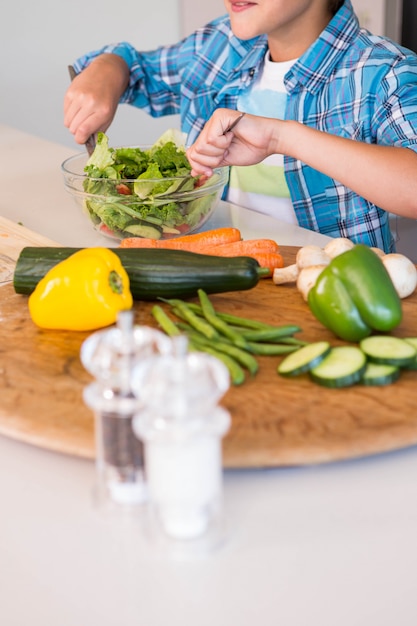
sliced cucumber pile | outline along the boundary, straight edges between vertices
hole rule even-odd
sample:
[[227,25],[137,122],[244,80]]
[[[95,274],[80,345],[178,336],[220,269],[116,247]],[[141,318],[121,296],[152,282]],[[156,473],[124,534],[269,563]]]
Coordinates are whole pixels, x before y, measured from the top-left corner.
[[388,385],[399,379],[402,370],[411,369],[417,370],[417,337],[400,338],[387,335],[376,335],[365,338],[357,345],[331,347],[329,343],[325,341],[309,344],[284,358],[278,367],[278,373],[283,376],[294,376],[307,373],[313,381],[323,386],[334,388],[348,387],[357,384],[379,386]]

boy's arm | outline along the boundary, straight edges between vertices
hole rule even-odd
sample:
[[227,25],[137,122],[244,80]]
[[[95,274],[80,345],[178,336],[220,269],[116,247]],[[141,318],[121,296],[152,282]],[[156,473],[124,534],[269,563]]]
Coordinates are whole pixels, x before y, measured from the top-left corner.
[[276,146],[275,150],[298,159],[344,185],[382,209],[402,216],[417,219],[417,153],[408,148],[386,146],[361,142],[336,136],[316,130],[296,122],[278,122],[275,132]]
[[258,117],[246,114],[232,132],[223,135],[224,130],[239,113],[225,109],[218,109],[209,120],[195,143],[188,149],[187,154],[195,174],[201,173],[210,174],[214,167],[233,165],[251,165],[261,161],[271,154],[285,154],[301,161],[344,185],[382,209],[392,213],[417,219],[417,155],[412,149],[369,144],[324,133],[297,122]]
[[84,143],[86,137],[99,130],[104,132],[113,120],[119,103],[127,103],[142,109],[155,117],[179,113],[178,95],[181,82],[178,75],[177,60],[181,55],[182,43],[161,47],[156,50],[143,52],[137,50],[129,43],[123,42],[106,46],[100,49],[86,54],[75,61],[74,65],[77,75],[64,96],[64,124],[70,129],[78,143]]

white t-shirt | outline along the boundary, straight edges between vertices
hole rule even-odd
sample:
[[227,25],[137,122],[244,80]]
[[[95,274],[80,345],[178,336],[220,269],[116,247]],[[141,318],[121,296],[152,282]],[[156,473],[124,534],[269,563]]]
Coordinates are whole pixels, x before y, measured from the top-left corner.
[[[259,164],[251,166],[233,166],[230,171],[230,179],[227,200],[231,202],[264,214],[270,215],[291,223],[297,223],[284,173],[284,162],[283,155],[276,154],[269,157]],[[238,110],[264,117],[284,119],[285,113],[287,94],[284,83],[284,77],[296,60],[276,63],[270,60],[269,52],[265,55],[263,69],[255,83],[244,93],[239,97],[237,105]]]

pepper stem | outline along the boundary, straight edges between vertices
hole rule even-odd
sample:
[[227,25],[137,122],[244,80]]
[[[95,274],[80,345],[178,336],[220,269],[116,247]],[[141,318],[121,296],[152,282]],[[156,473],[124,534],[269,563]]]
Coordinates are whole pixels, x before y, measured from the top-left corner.
[[114,293],[121,294],[123,293],[123,282],[121,277],[116,271],[112,270],[109,275],[109,285],[111,289]]

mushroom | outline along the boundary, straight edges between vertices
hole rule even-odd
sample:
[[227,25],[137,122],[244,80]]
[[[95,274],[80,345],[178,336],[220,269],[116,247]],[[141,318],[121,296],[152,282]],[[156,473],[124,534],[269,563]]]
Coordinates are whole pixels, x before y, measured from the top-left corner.
[[310,290],[315,284],[318,277],[321,273],[328,265],[313,265],[308,267],[302,268],[299,273],[297,280],[297,288],[306,302],[308,298],[308,294]]
[[315,245],[307,245],[300,248],[296,256],[296,263],[299,269],[301,269],[315,265],[328,265],[330,262],[330,256],[325,252],[323,248]]
[[272,278],[274,283],[277,285],[296,282],[297,278],[299,274],[299,269],[297,264],[292,264],[281,268],[274,268],[273,274]]
[[385,251],[377,247],[371,247],[371,249],[377,256],[381,257],[381,258],[385,256]]
[[405,298],[413,293],[417,286],[417,269],[414,263],[409,258],[402,254],[398,253],[389,253],[380,258],[388,273],[400,298]]
[[335,238],[330,241],[324,248],[324,252],[331,258],[333,258],[353,248],[355,244],[351,240],[347,238],[339,237],[341,238]]
[[307,245],[300,248],[297,253],[295,264],[289,265],[283,268],[275,268],[272,277],[274,283],[277,285],[288,283],[296,282],[300,272],[302,269],[313,266],[325,266],[329,264],[331,259],[330,258],[323,249],[315,245]]

